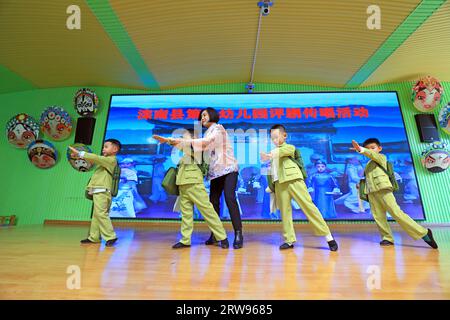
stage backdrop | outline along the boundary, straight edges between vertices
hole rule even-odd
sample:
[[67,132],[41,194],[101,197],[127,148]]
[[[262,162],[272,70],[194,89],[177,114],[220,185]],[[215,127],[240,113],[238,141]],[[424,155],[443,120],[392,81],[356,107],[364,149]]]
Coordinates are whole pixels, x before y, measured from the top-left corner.
[[[118,157],[122,172],[118,196],[113,200],[110,217],[117,218],[180,219],[180,213],[172,211],[176,196],[167,195],[160,186],[166,170],[177,163],[181,153],[167,145],[161,145],[151,138],[153,134],[178,137],[183,128],[199,128],[197,121],[200,110],[207,107],[212,107],[219,111],[221,123],[229,133],[239,165],[239,179],[236,192],[243,220],[280,220],[280,212],[270,212],[270,196],[266,191],[267,183],[264,164],[260,162],[259,152],[273,149],[269,137],[269,128],[275,124],[283,124],[288,130],[287,142],[296,146],[301,152],[308,174],[306,182],[313,200],[327,220],[373,220],[368,204],[358,200],[356,184],[364,175],[363,169],[368,159],[350,150],[352,138],[362,143],[366,138],[375,137],[382,141],[383,152],[393,164],[400,189],[395,195],[401,208],[414,219],[421,220],[425,218],[408,141],[396,92],[328,92],[324,93],[214,94],[130,95],[112,95],[111,99],[105,138],[117,138],[124,145]],[[305,216],[297,204],[293,201],[294,219],[304,220]],[[223,198],[220,215],[222,219],[228,219],[229,215]],[[195,219],[203,219],[195,207]],[[209,182],[205,182],[208,191]]]

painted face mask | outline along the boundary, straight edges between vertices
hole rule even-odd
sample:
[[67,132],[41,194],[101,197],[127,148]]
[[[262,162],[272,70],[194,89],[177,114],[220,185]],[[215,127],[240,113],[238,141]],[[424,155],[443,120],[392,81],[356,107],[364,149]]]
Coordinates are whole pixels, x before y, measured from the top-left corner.
[[28,150],[28,156],[30,161],[37,167],[41,169],[45,169],[53,167],[56,163],[57,159],[57,151],[51,143],[47,141],[43,140],[36,140],[29,145]]
[[425,168],[429,171],[433,173],[437,173],[445,171],[449,167],[450,163],[450,153],[447,149],[447,144],[439,142],[435,142],[430,144],[422,153],[422,162]]
[[[76,170],[80,172],[85,172],[89,171],[93,168],[94,164],[91,162],[84,159],[78,158],[72,158],[70,149],[68,147],[66,155],[69,162],[72,167]],[[83,144],[79,143],[70,146],[80,151],[83,151],[91,153],[92,152],[90,148]]]
[[434,110],[436,106],[440,104],[443,92],[443,88],[440,83],[436,78],[429,76],[422,78],[413,86],[412,93],[412,100],[416,109],[422,112],[430,112]]
[[22,113],[15,116],[8,121],[6,127],[6,133],[8,142],[15,146],[19,148],[25,149],[29,146],[31,142],[35,141],[38,137],[39,133],[39,125],[37,121],[33,118],[25,113]]
[[57,106],[52,106],[45,109],[41,115],[40,122],[42,131],[51,139],[57,141],[61,141],[66,139],[70,136],[72,129],[72,123],[70,115],[62,108]]
[[438,120],[441,127],[444,132],[450,135],[450,101],[446,106],[441,109],[438,118]]
[[75,95],[74,102],[75,109],[80,116],[93,116],[97,112],[99,100],[95,92],[87,88],[79,89]]

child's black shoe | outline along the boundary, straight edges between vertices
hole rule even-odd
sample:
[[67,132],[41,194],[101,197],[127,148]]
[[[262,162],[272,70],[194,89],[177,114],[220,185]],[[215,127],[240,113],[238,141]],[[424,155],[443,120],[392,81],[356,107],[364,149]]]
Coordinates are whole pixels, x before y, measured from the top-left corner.
[[293,244],[284,243],[278,248],[281,250],[291,249],[295,247],[294,246]]
[[190,247],[190,245],[187,245],[180,242],[178,242],[172,246],[173,249],[177,249]]
[[106,247],[112,247],[114,244],[118,239],[116,237],[115,239],[107,240],[106,243]]
[[387,240],[383,240],[380,242],[380,246],[392,246],[395,244],[392,242]]
[[438,249],[438,246],[434,239],[431,229],[428,229],[428,233],[427,234],[423,239],[428,245],[434,249]]
[[84,239],[79,242],[82,244],[96,244],[101,242],[96,242],[92,241],[87,238],[88,239]]
[[332,241],[328,241],[328,243],[330,251],[337,251],[338,249],[338,245],[336,241],[334,240],[330,240]]

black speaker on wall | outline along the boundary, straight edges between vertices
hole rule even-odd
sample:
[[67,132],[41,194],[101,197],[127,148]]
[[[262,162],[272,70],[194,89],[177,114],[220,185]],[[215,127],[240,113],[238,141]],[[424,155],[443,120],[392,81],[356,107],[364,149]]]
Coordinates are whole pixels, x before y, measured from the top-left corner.
[[77,121],[76,131],[75,136],[75,143],[82,143],[87,145],[91,145],[92,143],[93,136],[94,132],[96,119],[91,117],[80,117]]
[[436,120],[433,114],[416,114],[415,119],[421,142],[432,142],[440,140],[439,135],[439,131],[437,125]]

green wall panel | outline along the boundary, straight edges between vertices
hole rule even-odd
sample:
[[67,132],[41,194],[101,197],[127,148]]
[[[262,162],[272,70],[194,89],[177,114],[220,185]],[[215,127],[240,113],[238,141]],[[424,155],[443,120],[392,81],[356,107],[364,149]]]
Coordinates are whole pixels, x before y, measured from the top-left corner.
[[36,87],[29,81],[20,76],[16,73],[2,65],[0,65],[0,94],[3,93],[10,92],[14,90],[30,90]]
[[[74,131],[67,141],[53,142],[59,153],[58,163],[55,167],[45,170],[39,170],[32,165],[27,158],[26,151],[17,149],[9,145],[4,132],[0,142],[0,150],[2,151],[0,189],[0,215],[18,215],[18,225],[31,224],[41,224],[47,219],[70,220],[90,220],[91,203],[84,199],[83,189],[91,173],[81,174],[72,169],[65,157],[66,148],[74,139]],[[398,92],[415,165],[428,223],[450,223],[450,170],[437,174],[432,174],[423,169],[420,163],[420,154],[424,145],[420,143],[414,119],[415,110],[410,99],[412,82],[365,87],[359,90],[393,90]],[[44,107],[51,105],[61,105],[76,119],[77,115],[73,107],[73,96],[79,87],[32,90],[5,94],[1,94],[0,120],[4,126],[11,117],[20,112],[26,112],[38,119]],[[94,87],[100,99],[100,106],[94,136],[93,148],[95,153],[100,151],[106,122],[107,110],[111,94],[138,93],[190,93],[245,92],[245,83],[233,83],[191,87],[186,87],[163,91],[146,91],[118,88]],[[258,83],[256,87],[256,92],[274,91],[278,92],[337,91],[355,91],[355,89],[327,88],[304,85]],[[444,83],[444,103],[450,102],[450,83]],[[450,143],[450,136],[441,131],[442,140]]]

